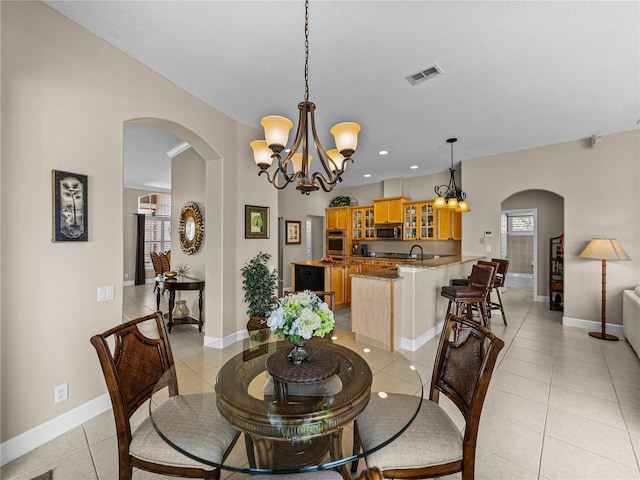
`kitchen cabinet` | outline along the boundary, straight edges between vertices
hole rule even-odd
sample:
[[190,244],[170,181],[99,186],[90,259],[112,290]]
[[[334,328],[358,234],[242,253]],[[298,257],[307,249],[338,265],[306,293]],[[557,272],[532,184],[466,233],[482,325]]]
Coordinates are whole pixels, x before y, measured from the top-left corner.
[[437,240],[462,240],[462,213],[445,208],[437,209]]
[[351,301],[351,275],[360,272],[359,265],[355,264],[351,264],[349,265],[336,265],[331,267],[330,270],[329,281],[330,283],[328,291],[332,291],[335,292],[335,305],[336,309],[349,306]]
[[388,197],[390,198],[375,199],[373,200],[374,216],[374,224],[397,223],[402,223],[404,213],[403,204],[411,199],[404,197]]
[[326,223],[326,230],[342,230],[346,231],[349,227],[350,215],[351,207],[333,207],[325,209]]
[[373,205],[367,205],[369,206],[351,207],[351,240],[373,240],[375,236],[374,219],[374,214]]
[[436,237],[435,233],[436,225],[436,216],[434,211],[432,202],[420,202],[414,203],[404,204],[404,229],[403,240],[434,240]]
[[375,236],[374,219],[374,214],[373,205],[367,205],[369,206],[353,207],[351,209],[351,240],[373,240]]

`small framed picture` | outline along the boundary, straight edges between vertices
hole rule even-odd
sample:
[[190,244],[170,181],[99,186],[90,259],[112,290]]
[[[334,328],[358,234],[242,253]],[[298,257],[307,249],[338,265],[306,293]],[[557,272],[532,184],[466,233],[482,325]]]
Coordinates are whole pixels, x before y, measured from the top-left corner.
[[52,170],[52,222],[53,226],[52,237],[52,242],[83,241],[88,241],[88,177],[84,175]]
[[245,239],[269,239],[269,207],[245,205]]
[[289,221],[285,221],[286,233],[286,245],[290,245],[301,244],[301,221]]

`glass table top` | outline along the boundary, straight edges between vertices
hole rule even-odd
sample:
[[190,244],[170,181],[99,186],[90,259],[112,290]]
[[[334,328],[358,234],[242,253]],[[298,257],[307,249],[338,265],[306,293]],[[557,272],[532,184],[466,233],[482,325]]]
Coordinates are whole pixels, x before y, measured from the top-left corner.
[[[291,343],[277,339],[267,331],[260,331],[226,349],[236,353],[226,358],[216,374],[199,376],[178,364],[170,369],[156,385],[149,408],[153,425],[165,441],[182,452],[206,464],[228,470],[249,473],[277,473],[334,468],[349,463],[382,447],[395,439],[408,427],[419,409],[423,392],[421,379],[417,371],[403,355],[383,351],[353,339],[349,332],[336,332],[333,338],[312,338],[307,345],[313,365],[315,351],[316,363],[313,370],[307,364],[283,366],[271,376],[266,365],[274,366],[276,357],[284,357],[294,347]],[[387,438],[367,452],[352,453],[353,423],[366,406],[371,394],[385,398],[388,393],[402,393],[415,396],[415,404],[404,413],[405,418]],[[215,438],[213,420],[220,415],[241,433],[238,444],[232,453],[221,461],[213,448],[208,448]],[[190,402],[188,408],[178,408],[179,402],[168,402],[172,381],[177,379],[180,394],[201,394],[197,402]],[[176,415],[186,423],[200,425],[188,438],[175,433]],[[331,370],[317,376],[322,362],[326,362]],[[393,376],[381,369],[382,363],[389,363]],[[175,409],[170,416],[165,415],[168,405]],[[315,376],[307,377],[305,372],[312,371]]]

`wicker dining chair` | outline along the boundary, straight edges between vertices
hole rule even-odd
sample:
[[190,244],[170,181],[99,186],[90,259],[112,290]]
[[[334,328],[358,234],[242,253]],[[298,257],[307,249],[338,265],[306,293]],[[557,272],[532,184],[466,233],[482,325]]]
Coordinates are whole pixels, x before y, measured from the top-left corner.
[[[386,478],[433,478],[461,471],[463,480],[473,480],[474,474],[477,435],[482,408],[498,354],[505,343],[484,327],[475,322],[448,314],[441,335],[432,376],[429,399],[424,399],[415,419],[403,433],[389,444],[366,457],[366,464],[378,466]],[[369,404],[356,420],[354,428],[354,452],[359,452],[361,447],[366,451],[382,443],[401,428],[405,417],[400,412],[415,405],[415,397],[399,394],[388,394],[385,399],[372,394]],[[464,434],[460,430],[439,403],[440,394],[444,394],[460,411],[465,420]]]
[[[141,407],[146,409],[156,384],[174,364],[173,358],[162,313],[156,313],[135,319],[92,337],[90,341],[96,350],[111,399],[117,434],[119,470],[119,480],[132,480],[133,467],[166,475],[191,478],[219,479],[220,470],[186,457],[160,438],[148,415],[138,427],[131,427],[130,418]],[[204,405],[214,405],[208,415],[206,425],[194,418],[194,422],[185,421],[184,414],[175,421],[175,435],[190,438],[211,438],[207,445],[211,450],[207,457],[224,460],[233,447],[239,434],[220,414],[215,406],[215,400],[203,400],[203,395],[215,395],[215,393],[199,393],[179,395],[176,376],[170,376],[167,381],[169,398],[154,411],[154,415],[166,415],[169,422],[177,412]],[[145,335],[138,326],[143,322],[147,333],[153,326],[153,334]]]

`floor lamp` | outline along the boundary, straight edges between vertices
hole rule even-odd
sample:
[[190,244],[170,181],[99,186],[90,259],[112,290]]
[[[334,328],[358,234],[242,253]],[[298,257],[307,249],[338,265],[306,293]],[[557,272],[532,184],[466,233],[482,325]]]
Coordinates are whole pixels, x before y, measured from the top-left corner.
[[614,335],[605,333],[606,323],[606,260],[630,260],[630,258],[616,239],[593,238],[584,250],[580,255],[580,258],[601,259],[602,263],[602,289],[601,312],[601,332],[589,332],[589,336],[605,340],[617,341],[618,337]]

